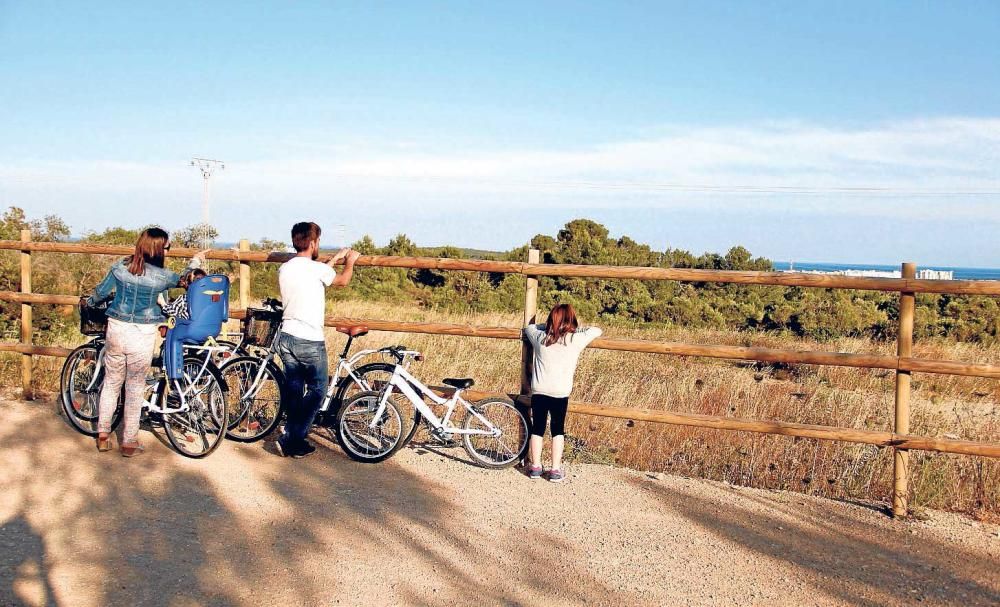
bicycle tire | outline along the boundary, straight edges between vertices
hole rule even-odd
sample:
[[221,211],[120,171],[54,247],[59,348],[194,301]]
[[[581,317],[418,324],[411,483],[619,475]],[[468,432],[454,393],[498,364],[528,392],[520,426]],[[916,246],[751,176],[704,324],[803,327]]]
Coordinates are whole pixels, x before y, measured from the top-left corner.
[[[227,408],[228,419],[227,423],[226,438],[239,442],[254,442],[262,439],[270,434],[277,428],[285,411],[283,394],[285,387],[285,379],[282,371],[270,361],[263,361],[259,358],[250,356],[242,356],[228,360],[219,370],[228,387],[227,397],[229,401]],[[268,381],[268,375],[274,385],[277,402],[272,411],[253,411],[258,398],[235,411],[233,408],[241,404],[244,391],[248,387],[243,381],[246,376],[235,370],[246,366],[251,378],[255,377],[260,364],[265,364],[265,376],[261,381]],[[247,433],[237,433],[237,429],[248,417],[254,419],[247,423]],[[254,423],[258,424],[255,432],[250,432]],[[257,395],[266,389],[266,385],[260,388]],[[269,413],[266,417],[261,414]]]
[[[335,434],[342,449],[351,459],[364,463],[379,463],[391,457],[403,446],[401,427],[403,422],[397,406],[390,397],[383,415],[390,425],[394,422],[399,429],[394,438],[390,437],[387,443],[379,437],[381,433],[362,437],[360,432],[353,431],[364,429],[369,422],[364,416],[365,411],[373,413],[381,396],[380,392],[364,391],[349,398],[339,410],[337,428]],[[383,446],[378,449],[366,449],[364,444],[370,444],[379,443]],[[360,409],[355,416],[355,408]]]
[[[207,393],[211,401],[207,412],[195,409],[201,407],[201,403],[191,403],[191,412],[163,414],[163,427],[169,442],[180,455],[195,459],[203,458],[214,452],[223,443],[226,432],[227,410],[227,385],[218,368],[211,363],[204,367],[209,376],[202,379],[207,385],[196,393],[200,400],[201,395]],[[203,423],[206,412],[215,428],[215,438],[207,448],[197,452],[191,451],[186,448],[194,440],[188,440],[188,432],[183,432],[184,441],[171,429],[175,426],[199,426]],[[184,357],[184,369],[191,365],[199,370],[205,361],[198,357]],[[196,427],[204,443],[208,442],[204,432]],[[186,420],[179,416],[187,416]],[[216,393],[217,389],[222,394]]]
[[[489,397],[471,404],[472,408],[489,421],[494,426],[506,425],[507,429],[502,436],[513,434],[512,442],[500,443],[498,438],[485,437],[481,435],[462,434],[462,442],[467,453],[474,462],[483,467],[493,469],[502,469],[512,466],[523,458],[528,446],[529,432],[528,422],[521,410],[518,409],[510,399],[502,397]],[[471,413],[466,416],[463,426],[465,430],[470,430],[476,424],[483,424]],[[479,447],[473,442],[482,440],[495,448],[489,449]],[[499,415],[507,416],[509,420],[497,420]],[[499,458],[492,457],[490,453],[498,453]],[[498,444],[503,447],[502,451],[496,448]],[[487,411],[493,405],[499,405]]]
[[[87,360],[92,360],[95,364],[101,353],[102,348],[99,348],[95,342],[91,341],[75,348],[66,359],[60,374],[60,400],[64,414],[75,430],[87,436],[96,437],[100,395],[103,384],[103,368],[100,374],[100,378],[93,392],[77,394],[73,392],[76,381],[75,375],[80,361],[84,359],[88,352],[93,354]],[[116,429],[123,417],[124,387],[115,411],[112,416],[111,427],[112,432]]]
[[[329,410],[325,413],[325,419],[334,421],[333,427],[335,428],[339,410],[346,399],[355,394],[347,395],[348,389],[352,386],[358,386],[351,376],[347,375],[338,380],[337,389]],[[354,369],[355,375],[366,380],[377,373],[391,376],[395,369],[395,364],[380,362],[375,362],[363,365]],[[422,417],[419,411],[409,405],[408,409],[412,412],[408,420],[401,409],[400,413],[404,421],[410,425],[402,442],[404,446],[410,442],[417,430]],[[367,382],[370,389],[372,383]],[[377,388],[371,391],[379,391]]]

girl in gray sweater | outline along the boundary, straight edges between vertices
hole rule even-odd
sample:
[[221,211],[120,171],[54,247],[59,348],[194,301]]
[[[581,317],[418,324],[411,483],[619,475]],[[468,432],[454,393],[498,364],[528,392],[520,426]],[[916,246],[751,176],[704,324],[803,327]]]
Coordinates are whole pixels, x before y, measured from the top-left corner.
[[541,455],[547,418],[551,413],[552,465],[547,478],[553,482],[561,482],[565,476],[560,466],[564,445],[564,423],[576,368],[580,354],[585,347],[603,332],[598,328],[594,327],[580,329],[574,309],[568,304],[560,304],[552,309],[545,324],[528,326],[524,330],[524,337],[532,345],[534,353],[531,388],[532,424],[529,446],[529,464],[527,472],[530,479],[542,478]]

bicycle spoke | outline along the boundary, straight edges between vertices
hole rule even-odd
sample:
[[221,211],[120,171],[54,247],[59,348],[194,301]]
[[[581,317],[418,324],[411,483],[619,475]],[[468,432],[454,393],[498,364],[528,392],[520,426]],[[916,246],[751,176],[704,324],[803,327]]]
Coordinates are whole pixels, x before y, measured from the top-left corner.
[[527,443],[527,423],[522,414],[507,400],[496,399],[486,402],[479,402],[474,409],[480,416],[469,414],[465,423],[465,430],[480,430],[482,434],[467,434],[463,436],[464,443],[469,455],[484,466],[498,468],[510,465],[517,461]]
[[400,443],[402,426],[398,410],[391,401],[386,403],[383,413],[376,418],[376,413],[379,407],[379,393],[365,392],[348,401],[340,412],[338,439],[341,445],[350,456],[363,461],[380,460],[392,454]]

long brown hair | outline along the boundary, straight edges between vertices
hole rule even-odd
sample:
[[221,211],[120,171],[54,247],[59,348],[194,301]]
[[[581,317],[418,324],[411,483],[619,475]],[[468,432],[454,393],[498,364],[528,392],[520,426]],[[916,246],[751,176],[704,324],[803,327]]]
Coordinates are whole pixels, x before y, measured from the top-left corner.
[[146,264],[164,267],[165,251],[169,236],[165,230],[157,227],[152,227],[144,230],[140,235],[136,243],[134,253],[128,261],[128,271],[134,275],[144,275]]
[[567,334],[574,333],[578,327],[578,322],[575,311],[571,305],[563,303],[556,306],[550,311],[546,325],[546,329],[547,337],[544,343],[545,346],[550,346],[564,339]]

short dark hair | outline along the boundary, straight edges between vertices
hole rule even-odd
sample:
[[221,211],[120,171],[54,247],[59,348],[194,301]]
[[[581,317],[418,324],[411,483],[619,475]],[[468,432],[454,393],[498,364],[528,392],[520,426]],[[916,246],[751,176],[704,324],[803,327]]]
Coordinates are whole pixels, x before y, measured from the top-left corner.
[[309,245],[314,241],[318,240],[321,234],[321,230],[320,226],[313,222],[299,222],[292,227],[291,234],[292,243],[295,250],[300,253],[308,249]]
[[204,270],[198,269],[193,269],[183,275],[178,285],[186,289],[195,281],[208,275]]

